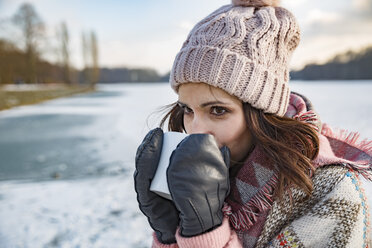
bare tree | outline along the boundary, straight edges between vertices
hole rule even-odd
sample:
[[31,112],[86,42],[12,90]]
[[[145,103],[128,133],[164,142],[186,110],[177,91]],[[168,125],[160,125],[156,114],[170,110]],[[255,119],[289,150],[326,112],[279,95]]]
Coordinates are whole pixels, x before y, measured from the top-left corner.
[[98,44],[96,35],[93,30],[88,34],[83,32],[82,35],[82,52],[84,64],[83,75],[83,80],[93,85],[94,85],[98,82],[99,78],[99,74],[98,49]]
[[81,35],[82,41],[82,48],[83,66],[83,82],[85,83],[89,81],[90,81],[89,70],[89,60],[90,62],[89,55],[89,43],[85,32],[82,32],[82,37]]
[[24,47],[27,59],[27,71],[25,76],[27,83],[33,83],[37,82],[37,78],[36,67],[38,55],[38,42],[42,37],[44,33],[44,24],[41,19],[32,5],[28,3],[21,4],[21,6],[11,19],[17,26],[19,26],[22,32]]
[[69,34],[67,26],[65,22],[62,22],[58,34],[58,35],[60,42],[61,63],[63,70],[63,76],[64,82],[68,83],[69,85],[71,82],[71,71],[70,60],[69,41]]
[[99,79],[99,71],[98,52],[98,47],[96,35],[94,31],[92,31],[91,34],[91,38],[90,47],[91,51],[92,67],[92,78],[91,82],[93,85],[97,83]]
[[88,52],[89,48],[88,47],[88,43],[85,32],[82,32],[82,37],[81,35],[82,41],[82,50],[83,62],[84,68],[87,68],[89,63]]

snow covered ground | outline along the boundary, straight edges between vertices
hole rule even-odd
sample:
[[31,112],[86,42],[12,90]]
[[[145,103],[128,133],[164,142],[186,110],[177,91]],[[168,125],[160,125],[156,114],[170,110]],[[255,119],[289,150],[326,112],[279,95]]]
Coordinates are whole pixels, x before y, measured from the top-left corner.
[[143,216],[137,209],[132,180],[126,176],[116,176],[114,177],[96,178],[68,181],[53,181],[38,183],[1,183],[0,188],[1,195],[0,216],[1,221],[0,228],[0,247],[111,247],[149,247],[151,230]]
[[[0,247],[8,248],[21,247],[149,247],[151,243],[151,230],[145,218],[138,209],[133,186],[134,156],[137,147],[146,133],[158,123],[161,115],[156,113],[158,108],[176,100],[176,96],[167,84],[129,84],[127,85],[105,85],[100,88],[107,94],[102,97],[87,97],[86,95],[50,101],[43,104],[17,108],[0,113],[0,121],[10,121],[14,118],[38,115],[72,115],[94,117],[94,121],[88,121],[85,127],[78,130],[67,130],[65,135],[74,135],[93,136],[90,153],[95,153],[94,159],[99,158],[107,168],[77,179],[67,176],[61,180],[34,180],[0,180]],[[331,82],[303,83],[292,84],[292,89],[309,96],[324,121],[334,126],[360,132],[363,137],[372,139],[372,101],[370,97],[372,90],[372,82],[337,83]],[[370,205],[372,205],[372,183],[366,183],[365,188],[369,196]],[[0,130],[0,144],[7,137],[6,130]],[[48,157],[46,157],[42,163],[48,163]]]

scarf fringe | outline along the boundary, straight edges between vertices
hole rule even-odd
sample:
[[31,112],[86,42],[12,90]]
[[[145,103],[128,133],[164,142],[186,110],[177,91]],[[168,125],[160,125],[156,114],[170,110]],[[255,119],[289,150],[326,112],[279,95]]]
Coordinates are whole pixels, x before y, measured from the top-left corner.
[[[325,124],[323,128],[321,133],[325,136],[342,142],[354,147],[359,150],[366,154],[370,157],[372,157],[372,142],[367,139],[360,140],[360,134],[357,132],[350,132],[346,130],[342,129],[338,129],[334,131],[329,127]],[[352,170],[357,170],[362,176],[368,180],[372,181],[372,160],[363,163],[357,162],[352,161],[351,163],[344,163],[344,166]]]
[[329,127],[325,125],[322,130],[321,132],[324,136],[339,140],[343,142],[353,146],[361,150],[367,154],[371,156],[372,156],[372,141],[369,141],[366,139],[359,141],[361,135],[357,132],[350,132],[347,130],[341,129],[334,131]]
[[253,225],[257,222],[257,218],[261,212],[265,211],[271,208],[272,204],[274,200],[273,197],[274,189],[278,182],[278,178],[275,174],[269,181],[262,189],[259,193],[258,193],[248,202],[244,205],[237,211],[233,213],[231,206],[225,202],[224,206],[222,210],[225,216],[229,218],[230,222],[235,230],[247,230]]

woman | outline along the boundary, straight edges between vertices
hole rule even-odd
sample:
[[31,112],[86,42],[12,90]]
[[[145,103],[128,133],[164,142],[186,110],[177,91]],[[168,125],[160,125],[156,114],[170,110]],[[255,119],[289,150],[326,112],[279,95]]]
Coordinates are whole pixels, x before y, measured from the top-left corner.
[[335,135],[327,125],[321,124],[309,101],[305,97],[289,91],[289,58],[299,42],[299,28],[293,15],[285,9],[277,6],[277,1],[265,0],[233,0],[232,5],[223,6],[198,23],[193,29],[177,55],[171,72],[170,85],[178,93],[179,99],[162,121],[162,126],[167,119],[169,130],[191,134],[181,142],[170,158],[167,176],[172,201],[163,198],[148,190],[160,157],[163,133],[160,128],[150,131],[138,149],[136,157],[135,187],[140,208],[147,217],[154,232],[152,247],[368,247],[369,223],[366,201],[358,180],[360,174],[371,180],[371,142],[356,143],[356,135]]

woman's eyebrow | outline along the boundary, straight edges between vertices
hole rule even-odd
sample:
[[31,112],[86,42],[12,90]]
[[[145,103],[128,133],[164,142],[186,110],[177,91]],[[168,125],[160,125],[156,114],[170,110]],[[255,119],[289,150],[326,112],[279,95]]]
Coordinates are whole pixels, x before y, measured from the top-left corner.
[[[229,103],[227,103],[220,101],[211,101],[207,102],[200,104],[201,109],[202,108],[212,105],[220,104],[223,105],[229,105]],[[177,101],[177,102],[179,105],[188,107],[188,105],[184,103],[180,102],[182,101]]]
[[227,105],[229,104],[224,102],[218,101],[211,101],[207,102],[200,104],[200,107],[203,108],[207,106],[219,104],[222,105]]

